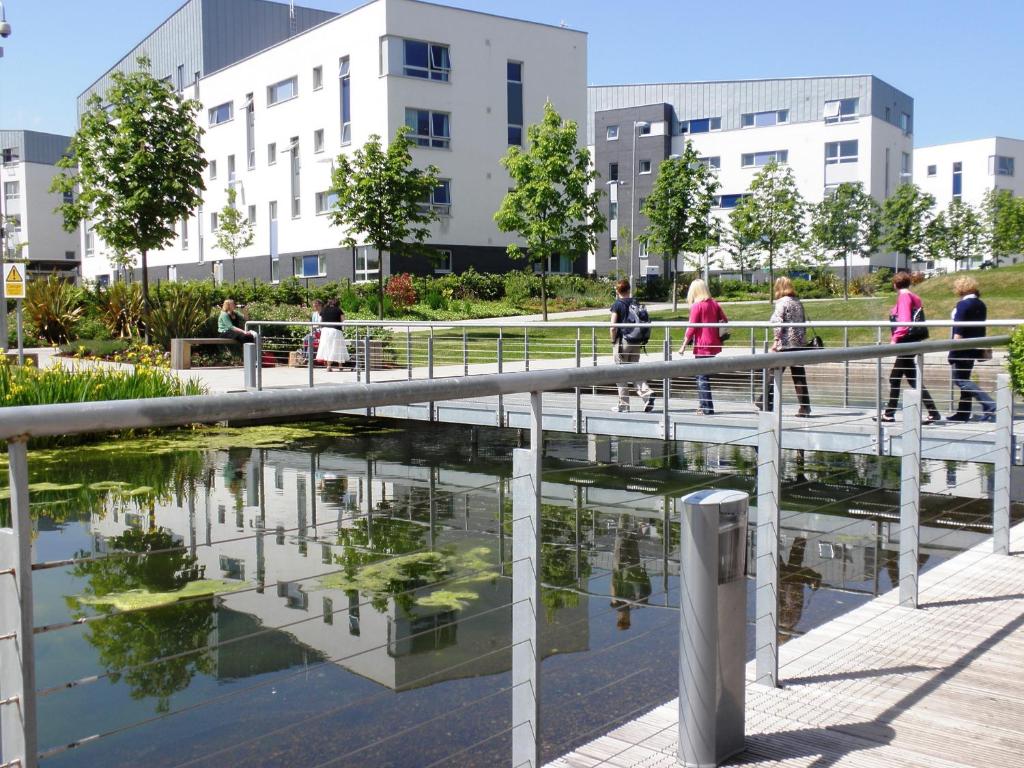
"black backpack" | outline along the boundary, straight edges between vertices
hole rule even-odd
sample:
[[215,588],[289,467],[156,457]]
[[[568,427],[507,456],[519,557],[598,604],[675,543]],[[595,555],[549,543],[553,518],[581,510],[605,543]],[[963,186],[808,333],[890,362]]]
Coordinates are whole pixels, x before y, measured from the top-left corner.
[[[923,341],[929,338],[929,331],[927,327],[921,326],[912,326],[907,329],[907,333],[900,339],[905,343],[910,343]],[[917,323],[926,321],[923,305],[916,308],[912,315],[911,322]],[[898,317],[894,314],[890,316],[890,323],[898,324]]]
[[650,339],[652,331],[651,322],[648,311],[645,306],[631,299],[628,308],[626,316],[622,322],[639,324],[629,328],[623,329],[622,338],[626,343],[633,345],[646,345]]

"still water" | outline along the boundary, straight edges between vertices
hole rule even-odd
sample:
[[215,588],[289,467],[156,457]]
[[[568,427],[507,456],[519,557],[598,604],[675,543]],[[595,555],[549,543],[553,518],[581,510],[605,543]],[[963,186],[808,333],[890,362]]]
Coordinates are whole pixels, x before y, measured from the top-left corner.
[[[36,572],[36,624],[55,628],[37,636],[40,744],[52,766],[490,766],[507,764],[510,754],[511,451],[527,437],[511,430],[356,420],[328,423],[205,432],[30,454],[36,563],[75,558],[75,563]],[[676,695],[678,600],[678,498],[702,487],[729,487],[754,492],[755,454],[748,448],[552,434],[545,441],[543,531],[543,759],[555,757]],[[898,462],[870,457],[793,453],[785,461],[781,619],[783,638],[799,634],[891,588],[897,575]],[[938,463],[925,466],[922,547],[925,569],[988,536],[988,473],[976,466]]]

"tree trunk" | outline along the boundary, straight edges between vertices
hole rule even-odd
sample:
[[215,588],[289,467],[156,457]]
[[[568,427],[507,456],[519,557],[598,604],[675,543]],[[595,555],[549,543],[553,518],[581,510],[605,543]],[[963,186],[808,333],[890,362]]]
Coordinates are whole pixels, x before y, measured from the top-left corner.
[[672,284],[672,294],[673,312],[677,311],[678,307],[677,275],[678,273],[678,254],[673,254],[673,261]]
[[232,275],[232,282],[233,284],[237,282],[236,271],[235,259],[235,255],[233,254],[231,255]]
[[768,262],[769,270],[769,285],[768,298],[770,304],[774,301],[773,293],[775,280],[774,273],[774,252],[772,248],[769,248]]
[[150,338],[150,328],[151,305],[149,293],[148,268],[148,255],[146,250],[141,250],[142,285],[143,305],[143,314],[145,329],[145,341],[148,345]]
[[546,322],[548,318],[547,289],[546,286],[547,266],[546,262],[542,262],[541,279],[542,318]]
[[844,293],[844,301],[849,300],[849,275],[848,254],[844,252],[843,260],[844,262],[844,281],[843,285]]
[[384,290],[383,261],[383,248],[377,245],[378,255],[378,297],[379,301],[378,314],[378,318],[381,322],[385,319],[384,312],[384,299],[385,295]]

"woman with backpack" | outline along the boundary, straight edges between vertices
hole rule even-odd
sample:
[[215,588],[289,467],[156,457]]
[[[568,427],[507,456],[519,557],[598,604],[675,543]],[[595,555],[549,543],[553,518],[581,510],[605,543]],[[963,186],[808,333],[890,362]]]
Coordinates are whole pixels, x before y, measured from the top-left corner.
[[[613,347],[613,362],[617,365],[636,364],[639,360],[640,354],[650,335],[649,318],[646,317],[646,310],[631,297],[631,287],[628,280],[623,279],[616,282],[616,300],[610,308],[610,336]],[[644,412],[650,413],[654,410],[655,396],[645,380],[633,382],[637,395],[645,402]],[[611,410],[618,412],[629,412],[629,382],[617,383],[618,403]],[[631,327],[616,327],[628,323]]]
[[[925,319],[922,300],[909,289],[912,283],[910,273],[900,272],[893,277],[892,283],[897,292],[897,302],[890,312],[890,319],[892,323],[891,344],[910,343],[926,340],[928,336],[927,328],[923,326],[911,327],[897,323],[923,322]],[[881,422],[894,422],[896,409],[899,399],[902,379],[906,378],[908,385],[915,389],[917,385],[917,369],[916,354],[897,355],[889,376],[890,391],[886,409],[880,418]],[[925,424],[941,421],[941,416],[930,394],[921,382],[922,401],[928,412],[928,416],[922,420]]]
[[[687,296],[687,302],[690,306],[689,326],[686,331],[684,342],[679,351],[682,356],[690,343],[694,344],[694,356],[698,358],[714,356],[721,352],[723,341],[720,328],[714,327],[695,327],[691,324],[726,323],[728,319],[720,306],[712,297],[705,282],[701,279],[695,279],[690,285]],[[697,414],[714,415],[714,407],[709,375],[697,375],[696,383],[700,405]]]
[[[787,277],[778,277],[774,284],[774,296],[776,300],[770,322],[778,324],[774,329],[774,339],[770,352],[783,352],[807,349],[805,327],[806,317],[803,306],[797,297],[792,281]],[[804,365],[789,366],[799,404],[796,417],[809,417],[811,413],[808,385]],[[763,402],[755,401],[754,405],[768,411],[773,410],[773,400],[774,388],[772,384],[773,376],[770,371],[769,380],[765,390]]]

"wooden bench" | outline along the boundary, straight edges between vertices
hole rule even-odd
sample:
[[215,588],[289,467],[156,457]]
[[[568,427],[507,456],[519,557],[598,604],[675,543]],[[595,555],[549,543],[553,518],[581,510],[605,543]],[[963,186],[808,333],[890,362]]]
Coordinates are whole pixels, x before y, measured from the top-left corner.
[[224,345],[228,346],[239,345],[239,342],[233,339],[216,337],[212,338],[176,338],[171,340],[171,368],[175,370],[191,369],[191,351],[193,346]]

